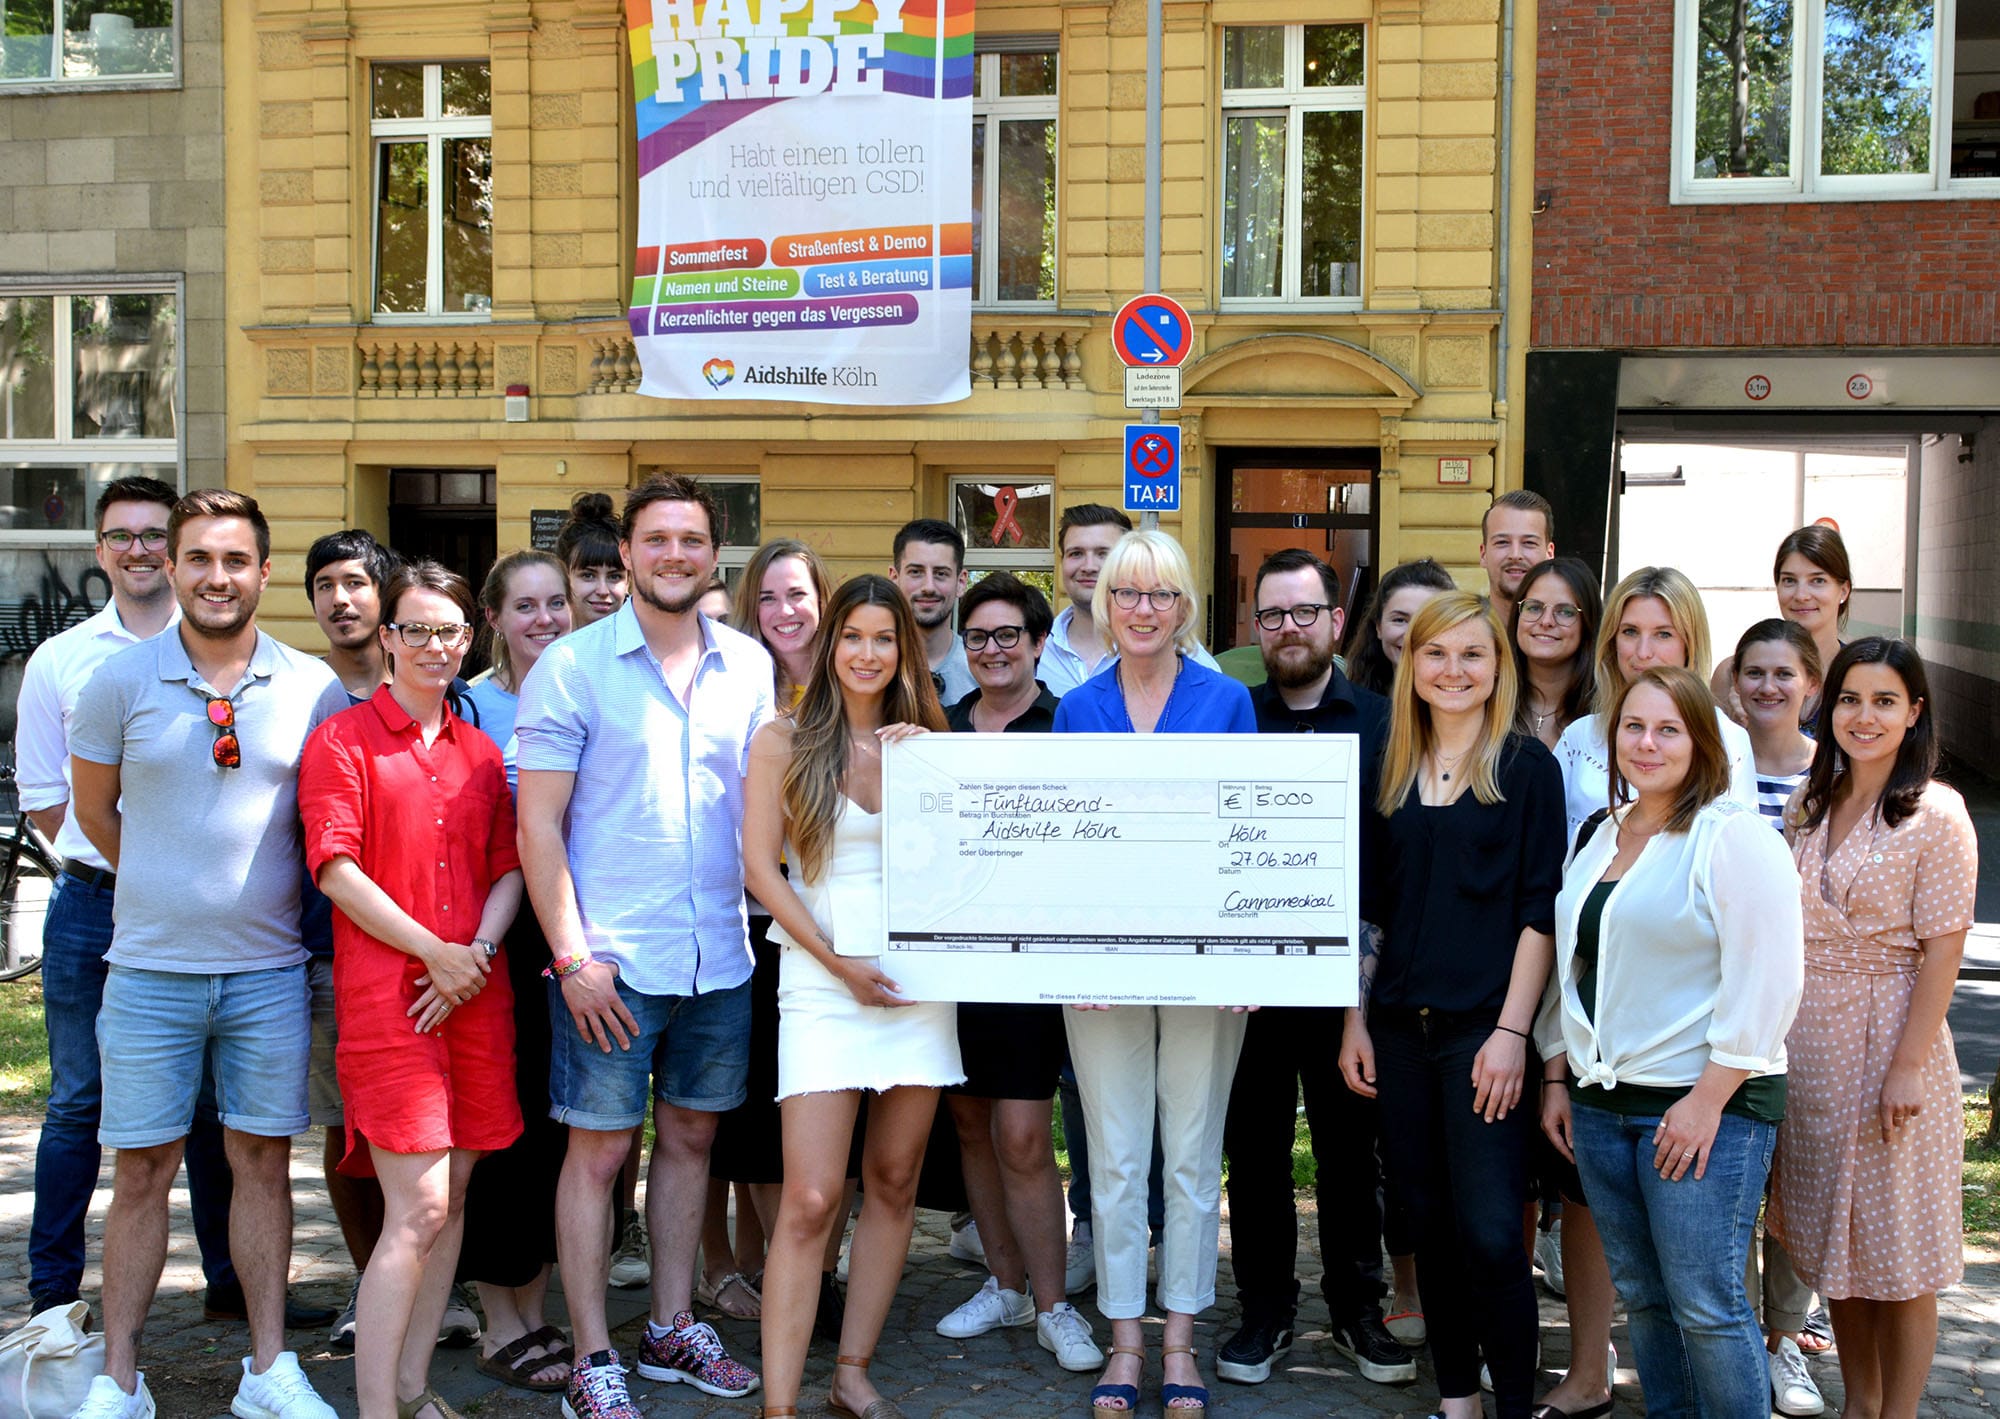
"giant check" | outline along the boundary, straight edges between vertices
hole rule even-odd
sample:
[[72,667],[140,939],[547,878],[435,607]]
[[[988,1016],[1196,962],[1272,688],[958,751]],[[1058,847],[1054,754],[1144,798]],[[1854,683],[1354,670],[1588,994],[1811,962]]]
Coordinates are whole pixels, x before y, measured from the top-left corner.
[[886,972],[910,998],[930,1000],[1237,1005],[1350,1005],[1356,1003],[1358,740],[1353,736],[932,734],[901,741],[884,756]]

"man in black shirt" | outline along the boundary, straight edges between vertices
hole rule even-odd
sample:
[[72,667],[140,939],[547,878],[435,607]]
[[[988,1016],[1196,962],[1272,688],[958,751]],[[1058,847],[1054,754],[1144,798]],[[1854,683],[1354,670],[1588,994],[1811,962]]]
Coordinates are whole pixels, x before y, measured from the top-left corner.
[[[1291,1346],[1299,1286],[1294,1274],[1298,1230],[1290,1169],[1296,1104],[1301,1084],[1315,1154],[1325,1293],[1335,1345],[1373,1382],[1400,1383],[1415,1380],[1415,1359],[1385,1328],[1378,1303],[1385,1292],[1380,1261],[1382,1236],[1377,1106],[1347,1089],[1328,1043],[1339,1035],[1343,1012],[1334,1008],[1266,1008],[1251,1016],[1235,1077],[1225,1127],[1234,1275],[1243,1312],[1243,1327],[1218,1352],[1218,1375],[1242,1383],[1261,1383]],[[1268,679],[1252,691],[1260,733],[1345,733],[1359,736],[1361,815],[1373,819],[1378,769],[1388,727],[1387,700],[1348,681],[1333,657],[1344,623],[1338,576],[1324,561],[1304,550],[1288,549],[1269,556],[1257,573],[1254,616]],[[1360,873],[1365,884],[1371,872],[1370,835],[1363,829]]]

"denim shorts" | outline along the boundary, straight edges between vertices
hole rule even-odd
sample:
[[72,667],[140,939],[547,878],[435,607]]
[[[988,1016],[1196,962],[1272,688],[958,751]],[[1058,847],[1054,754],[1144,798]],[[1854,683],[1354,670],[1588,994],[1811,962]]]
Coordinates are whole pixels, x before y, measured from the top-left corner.
[[615,979],[619,997],[638,1024],[638,1034],[623,1051],[614,1043],[608,1053],[580,1034],[559,988],[549,992],[551,1018],[550,1115],[556,1121],[591,1131],[622,1131],[640,1126],[646,1116],[649,1079],[655,1099],[691,1111],[721,1113],[738,1106],[746,1099],[751,1015],[751,988],[748,980],[732,988],[693,995],[646,995]]
[[258,1136],[291,1137],[308,1128],[307,1079],[311,1029],[307,969],[301,965],[228,974],[166,972],[111,965],[96,1026],[102,1062],[103,1099],[99,1129],[100,1144],[115,1148],[147,1148],[174,1142],[189,1133],[203,1084],[205,1055],[212,1059],[219,1117],[223,1127]]

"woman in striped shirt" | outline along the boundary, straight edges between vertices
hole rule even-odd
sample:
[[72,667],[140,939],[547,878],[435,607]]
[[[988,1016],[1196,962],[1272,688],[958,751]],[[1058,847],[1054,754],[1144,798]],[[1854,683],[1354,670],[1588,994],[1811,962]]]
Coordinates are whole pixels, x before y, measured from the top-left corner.
[[1759,811],[1782,831],[1784,808],[1793,791],[1804,782],[1814,754],[1814,741],[1800,729],[1806,705],[1816,700],[1821,682],[1821,659],[1813,635],[1797,622],[1774,618],[1753,624],[1741,637],[1734,656],[1731,687],[1742,707],[1753,750]]

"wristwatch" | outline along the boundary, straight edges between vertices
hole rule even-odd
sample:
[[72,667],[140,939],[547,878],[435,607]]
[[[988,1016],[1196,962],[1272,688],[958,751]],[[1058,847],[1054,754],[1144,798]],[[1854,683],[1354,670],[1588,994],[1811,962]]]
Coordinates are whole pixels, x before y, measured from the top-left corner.
[[485,959],[490,962],[496,957],[498,949],[497,944],[490,940],[482,937],[475,937],[469,945],[483,951]]

